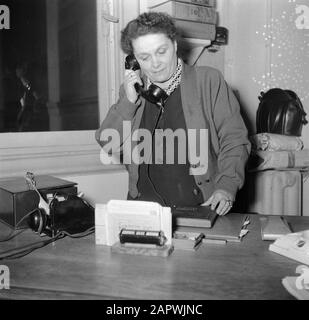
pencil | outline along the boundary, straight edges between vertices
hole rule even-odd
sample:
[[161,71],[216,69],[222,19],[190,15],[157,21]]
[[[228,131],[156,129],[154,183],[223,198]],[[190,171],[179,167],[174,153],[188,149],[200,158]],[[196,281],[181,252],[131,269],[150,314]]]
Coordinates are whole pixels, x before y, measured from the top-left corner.
[[217,239],[205,238],[201,241],[203,241],[203,243],[210,244],[219,244],[224,245],[228,242],[227,241],[222,239]]

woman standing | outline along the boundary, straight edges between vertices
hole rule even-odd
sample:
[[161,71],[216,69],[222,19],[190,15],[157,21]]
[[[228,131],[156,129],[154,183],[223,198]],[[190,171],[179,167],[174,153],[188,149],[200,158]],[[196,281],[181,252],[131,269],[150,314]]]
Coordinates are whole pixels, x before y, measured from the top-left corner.
[[[247,137],[247,130],[240,114],[238,101],[218,70],[208,67],[194,67],[186,65],[177,55],[176,28],[171,17],[163,13],[152,12],[142,14],[127,24],[121,35],[121,47],[125,53],[135,57],[141,69],[133,68],[125,71],[124,83],[121,85],[119,99],[110,109],[100,127],[96,132],[96,139],[103,148],[108,148],[108,141],[102,138],[102,134],[105,129],[116,129],[123,138],[119,146],[120,154],[128,151],[122,148],[127,137],[123,137],[125,120],[132,124],[132,129],[146,129],[154,136],[155,130],[185,131],[187,137],[185,145],[174,145],[172,152],[175,161],[171,164],[166,158],[171,152],[169,143],[162,144],[163,156],[156,154],[155,141],[151,146],[152,161],[140,163],[125,163],[129,174],[129,190],[128,199],[159,202],[163,206],[186,206],[209,205],[221,216],[230,211],[237,192],[244,183],[244,168],[250,152],[250,144]],[[207,163],[192,163],[192,145],[187,133],[193,129],[198,132],[206,128],[208,133],[207,150]],[[165,91],[157,103],[147,97],[150,88],[156,86]],[[185,161],[179,161],[179,149],[189,150]]]

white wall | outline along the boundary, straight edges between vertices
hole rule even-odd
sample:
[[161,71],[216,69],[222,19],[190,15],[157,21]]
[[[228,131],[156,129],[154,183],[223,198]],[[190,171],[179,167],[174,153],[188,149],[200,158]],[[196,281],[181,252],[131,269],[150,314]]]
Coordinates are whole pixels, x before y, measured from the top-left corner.
[[93,206],[97,203],[106,203],[112,199],[117,199],[124,200],[127,198],[128,184],[128,175],[126,170],[113,170],[109,172],[95,172],[91,174],[82,174],[58,175],[59,178],[61,178],[78,183],[78,191],[83,193],[85,199],[89,201]]
[[[300,97],[308,114],[309,112],[309,67],[308,63],[309,45],[309,29],[297,29],[295,22],[297,18],[295,10],[298,4],[305,3],[309,6],[309,0],[303,0],[296,1],[288,0],[236,0],[224,1],[229,8],[229,16],[227,22],[230,38],[229,44],[226,48],[225,67],[225,77],[232,87],[239,91],[242,103],[248,115],[249,123],[252,133],[255,133],[255,117],[258,104],[258,96],[260,91],[267,90],[273,87],[277,87],[294,90]],[[306,147],[309,147],[309,125],[303,129],[303,139]]]
[[[220,46],[218,51],[216,52],[212,52],[207,50],[207,48],[205,49],[196,63],[197,66],[202,66],[206,65],[212,67],[213,67],[221,71],[224,76],[225,74],[225,52],[226,46],[224,45],[225,46]],[[216,9],[218,13],[218,21],[217,25],[219,26],[226,27],[228,24],[229,18],[229,14],[228,10],[229,10],[228,2],[225,0],[217,0],[216,3]]]
[[[276,87],[294,90],[299,96],[308,115],[309,112],[309,29],[299,29],[296,25],[296,19],[300,16],[296,12],[297,5],[305,5],[308,9],[306,18],[309,25],[309,0],[224,0],[224,12],[229,12],[224,22],[229,30],[229,44],[225,49],[225,77],[228,82],[238,93],[251,134],[255,133],[255,126],[256,112],[258,105],[258,96],[261,91]],[[305,148],[309,148],[309,125],[303,127],[302,138]],[[309,215],[309,197],[303,196],[303,215]],[[303,188],[303,195],[309,194],[309,180],[305,180]]]

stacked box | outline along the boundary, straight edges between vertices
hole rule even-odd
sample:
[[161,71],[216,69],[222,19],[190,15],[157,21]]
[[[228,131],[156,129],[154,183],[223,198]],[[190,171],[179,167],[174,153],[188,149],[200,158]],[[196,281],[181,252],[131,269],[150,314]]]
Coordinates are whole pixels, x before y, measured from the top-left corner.
[[267,215],[291,215],[300,216],[302,213],[301,197],[302,185],[302,174],[297,170],[288,170],[284,171],[276,170],[266,170],[248,174],[246,186],[248,198],[248,212],[254,212]]
[[[27,226],[25,216],[37,208],[39,203],[39,196],[36,191],[30,190],[25,178],[17,178],[13,179],[0,181],[0,220],[17,229]],[[77,195],[77,183],[46,175],[35,176],[36,187],[46,202],[48,202],[48,198],[52,198],[54,194],[58,192]]]

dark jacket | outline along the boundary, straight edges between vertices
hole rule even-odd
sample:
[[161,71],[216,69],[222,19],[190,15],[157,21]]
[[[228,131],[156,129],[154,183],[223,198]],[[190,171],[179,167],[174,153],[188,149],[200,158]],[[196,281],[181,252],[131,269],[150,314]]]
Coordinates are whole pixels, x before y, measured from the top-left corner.
[[[215,190],[222,189],[231,193],[234,199],[238,190],[243,186],[245,175],[245,165],[250,153],[251,148],[246,127],[240,114],[239,104],[235,96],[218,70],[208,67],[194,67],[183,64],[183,69],[180,87],[183,110],[187,128],[202,129],[208,129],[208,169],[206,173],[204,168],[193,165],[191,169],[197,184],[201,190],[206,201]],[[131,136],[126,131],[123,137],[123,121],[130,121],[132,125],[132,132],[139,128],[144,109],[145,101],[142,97],[137,105],[132,103],[127,98],[122,85],[120,89],[119,100],[110,109],[100,127],[96,132],[96,139],[103,148],[106,143],[100,139],[102,130],[112,128],[119,132],[121,139],[121,145],[118,153],[124,153],[123,142]],[[129,193],[133,199],[138,195],[137,185],[138,179],[138,163],[125,164],[129,174]],[[130,144],[132,149],[137,145],[133,140]]]

